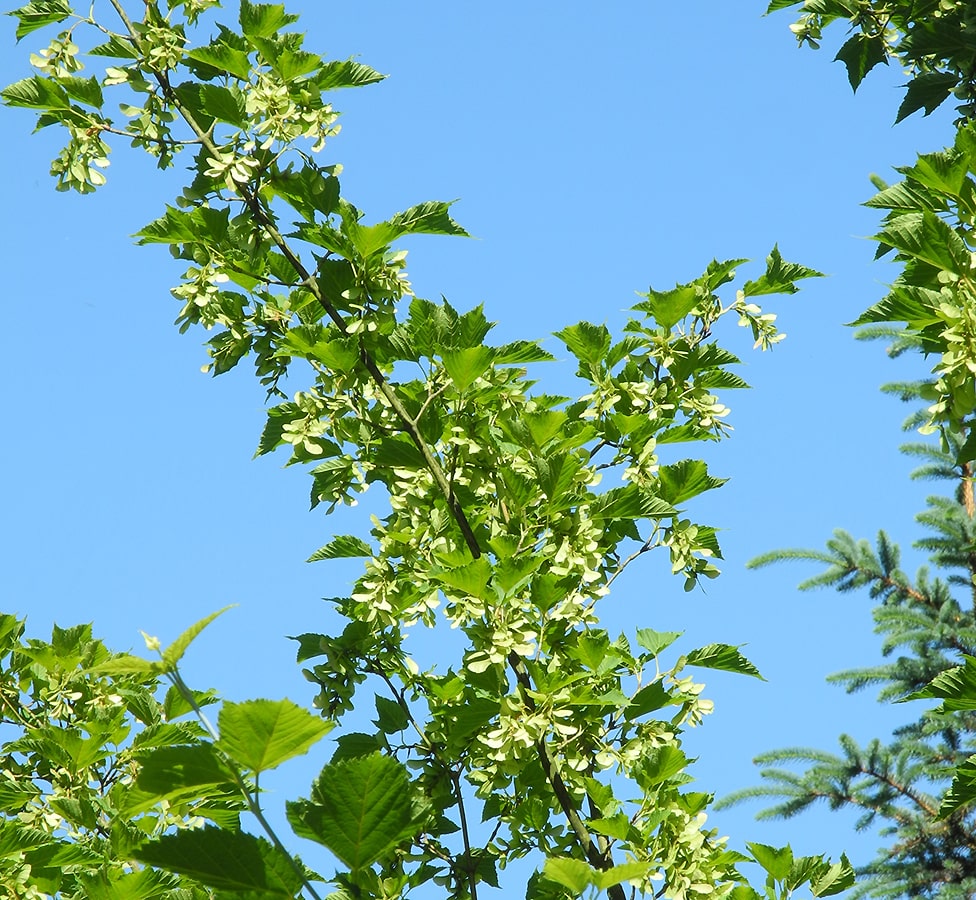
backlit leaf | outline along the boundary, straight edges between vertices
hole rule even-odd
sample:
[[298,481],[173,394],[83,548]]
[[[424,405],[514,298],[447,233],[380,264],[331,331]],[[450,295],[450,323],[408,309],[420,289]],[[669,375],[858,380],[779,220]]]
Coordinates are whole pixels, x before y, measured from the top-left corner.
[[237,703],[225,702],[218,718],[220,737],[217,746],[241,765],[255,772],[260,772],[275,768],[286,760],[305,753],[334,727],[334,723],[327,721],[286,699],[278,701],[262,699]]

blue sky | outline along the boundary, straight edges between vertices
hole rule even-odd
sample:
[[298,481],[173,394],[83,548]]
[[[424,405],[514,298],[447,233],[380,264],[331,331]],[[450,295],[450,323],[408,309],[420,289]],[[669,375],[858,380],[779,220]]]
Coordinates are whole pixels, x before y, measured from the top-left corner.
[[[477,239],[417,238],[407,244],[413,286],[420,297],[445,295],[458,309],[484,303],[501,339],[542,337],[582,318],[618,326],[636,291],[694,278],[713,257],[762,259],[776,241],[786,257],[830,273],[795,296],[770,301],[788,338],[770,354],[751,353],[745,332],[737,337],[751,391],[727,396],[735,436],[708,455],[714,471],[733,480],[692,508],[697,518],[723,528],[724,575],[690,596],[657,559],[622,579],[603,612],[608,629],[684,629],[684,649],[715,641],[741,644],[769,681],[711,675],[705,679],[718,710],[690,740],[701,788],[722,793],[757,781],[751,758],[763,750],[797,744],[833,749],[842,730],[862,740],[884,735],[913,710],[879,708],[871,695],[849,697],[824,683],[825,674],[878,660],[867,596],[796,593],[802,566],[746,572],[748,558],[781,546],[820,547],[837,526],[869,539],[882,527],[906,545],[919,534],[913,522],[927,489],[907,479],[912,464],[897,453],[905,409],[876,390],[881,383],[923,371],[918,361],[895,365],[878,346],[857,344],[844,324],[881,296],[893,270],[872,260],[878,214],[859,205],[873,193],[868,178],[952,141],[949,113],[892,125],[903,78],[894,68],[872,74],[854,97],[831,49],[798,51],[783,13],[763,18],[764,2],[613,3],[605,5],[497,2],[489,4],[361,2],[329,6],[308,0],[288,4],[301,15],[309,48],[338,59],[355,55],[391,77],[381,85],[336,95],[344,129],[322,155],[344,164],[343,193],[374,221],[422,200],[459,198],[454,215]],[[329,519],[307,509],[308,476],[274,458],[250,459],[263,423],[263,393],[245,369],[215,380],[201,374],[203,334],[179,335],[171,324],[179,307],[167,292],[182,270],[162,249],[133,247],[131,236],[180,189],[181,168],[162,174],[122,142],[115,142],[108,185],[92,198],[56,193],[47,172],[61,135],[39,133],[26,111],[0,109],[0,166],[7,173],[0,245],[6,269],[7,438],[0,447],[0,476],[8,524],[2,550],[4,610],[28,615],[31,633],[88,620],[113,648],[141,650],[140,628],[169,641],[187,625],[226,603],[240,604],[199,639],[185,664],[188,681],[228,696],[311,698],[285,635],[337,627],[321,597],[340,594],[355,570],[302,562],[332,535],[369,527],[351,512]],[[851,831],[853,817],[818,812],[787,823],[755,823],[748,807],[712,816],[735,847],[752,839],[869,860],[876,839]],[[11,19],[0,30],[0,79],[5,85],[29,74],[28,55],[46,42],[36,33],[15,46]],[[313,756],[280,776],[280,799],[303,793],[323,759]],[[573,368],[565,359],[544,376],[564,386]]]

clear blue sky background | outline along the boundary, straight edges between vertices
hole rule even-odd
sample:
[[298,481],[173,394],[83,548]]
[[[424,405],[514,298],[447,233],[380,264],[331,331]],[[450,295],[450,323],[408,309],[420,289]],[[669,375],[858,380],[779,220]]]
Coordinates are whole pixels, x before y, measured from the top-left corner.
[[[777,241],[785,256],[831,274],[794,297],[770,301],[789,337],[770,354],[752,353],[746,332],[737,333],[752,391],[728,395],[735,437],[708,456],[730,484],[695,504],[694,515],[723,528],[724,576],[688,596],[659,559],[624,577],[603,610],[608,628],[685,629],[684,650],[713,640],[741,644],[769,681],[705,673],[717,711],[690,739],[700,787],[721,794],[758,780],[750,759],[763,750],[796,744],[833,749],[842,730],[863,741],[884,734],[915,710],[878,708],[870,694],[849,697],[824,683],[825,674],[879,660],[867,596],[796,593],[803,566],[746,572],[747,559],[779,546],[821,546],[836,526],[870,539],[882,527],[908,545],[927,489],[907,480],[911,465],[897,453],[905,409],[877,392],[880,383],[922,370],[887,361],[880,346],[857,344],[844,324],[882,295],[893,270],[872,260],[878,214],[858,205],[873,193],[868,178],[952,141],[948,113],[892,125],[903,78],[895,69],[874,73],[854,97],[831,48],[798,51],[783,13],[763,19],[764,3],[717,0],[590,4],[397,2],[296,3],[309,48],[339,59],[354,55],[391,76],[384,84],[335,96],[345,128],[322,156],[344,164],[343,193],[374,221],[421,200],[460,198],[454,214],[478,240],[426,238],[409,243],[412,281],[419,296],[446,295],[459,309],[483,302],[502,339],[543,336],[582,318],[618,326],[636,291],[693,278],[713,256],[762,258]],[[0,246],[5,272],[6,437],[0,448],[5,534],[1,547],[3,609],[28,616],[31,633],[88,620],[113,648],[142,650],[141,629],[169,641],[188,624],[226,603],[240,604],[199,639],[185,663],[188,680],[237,700],[255,696],[312,698],[285,635],[338,626],[323,597],[342,593],[354,571],[302,561],[332,535],[367,527],[353,514],[330,520],[307,510],[308,477],[275,458],[250,459],[263,423],[263,392],[245,369],[216,380],[200,374],[202,333],[180,336],[171,324],[179,307],[167,292],[182,269],[160,248],[135,248],[129,238],[177,192],[183,172],[158,173],[152,163],[116,140],[107,187],[91,198],[56,193],[47,172],[61,136],[53,131],[33,136],[28,112],[0,110],[0,167],[6,174]],[[798,852],[850,852],[856,864],[873,856],[874,835],[854,835],[851,816],[818,812],[787,823],[757,824],[746,807],[712,816],[733,841],[791,842]],[[15,47],[12,19],[0,25],[0,82],[29,75],[27,56],[46,42],[36,34]],[[326,751],[321,748],[278,778],[278,800],[305,792]],[[565,361],[550,376],[564,386],[572,367]]]

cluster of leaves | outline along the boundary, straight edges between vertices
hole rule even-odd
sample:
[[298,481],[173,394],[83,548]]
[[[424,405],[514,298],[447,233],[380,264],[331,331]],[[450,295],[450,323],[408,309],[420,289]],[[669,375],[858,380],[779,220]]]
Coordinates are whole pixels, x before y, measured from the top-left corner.
[[[711,263],[700,277],[669,290],[648,290],[617,338],[604,326],[582,321],[559,331],[585,389],[577,398],[535,392],[524,366],[552,360],[535,341],[486,344],[491,327],[480,308],[465,312],[413,296],[395,241],[412,234],[464,235],[444,202],[425,202],[373,225],[340,193],[340,166],[315,162],[337,125],[328,91],[377,81],[376,72],[358,63],[325,61],[304,49],[284,7],[241,1],[237,29],[221,23],[209,43],[192,47],[188,34],[212,0],[147,1],[139,21],[113,0],[117,29],[61,0],[37,0],[16,11],[19,38],[50,24],[71,22],[34,60],[38,73],[3,90],[5,103],[37,110],[39,126],[64,125],[70,142],[51,168],[60,186],[86,192],[102,184],[108,135],[119,133],[169,166],[178,152],[193,151],[193,180],[177,202],[138,234],[141,242],[163,244],[189,267],[176,289],[181,329],[199,325],[210,331],[208,369],[222,375],[248,356],[274,399],[258,452],[288,447],[290,462],[310,467],[313,506],[350,503],[371,484],[386,492],[390,513],[373,519],[369,535],[335,536],[312,559],[363,558],[364,574],[335,605],[348,624],[340,635],[306,633],[296,638],[324,723],[287,703],[226,704],[212,729],[175,667],[189,637],[154,664],[124,655],[87,672],[145,679],[167,676],[204,729],[135,763],[137,784],[153,781],[157,806],[175,797],[207,827],[164,819],[147,840],[112,856],[128,878],[135,859],[188,879],[221,897],[316,896],[316,876],[284,850],[258,805],[258,776],[346,720],[363,685],[375,690],[375,731],[343,731],[309,798],[287,805],[293,831],[327,847],[339,861],[333,897],[397,898],[433,881],[451,898],[477,897],[479,884],[497,885],[499,868],[540,851],[545,861],[528,883],[527,898],[577,897],[588,891],[676,898],[785,896],[806,883],[817,897],[837,893],[853,881],[850,865],[751,844],[752,857],[730,850],[706,821],[711,795],[691,790],[680,734],[712,709],[687,669],[692,666],[759,674],[734,646],[710,644],[666,661],[663,655],[680,635],[645,629],[614,637],[600,627],[596,607],[627,567],[652,549],[667,552],[686,589],[718,574],[715,530],[686,516],[685,504],[722,484],[699,458],[678,458],[675,447],[725,437],[728,409],[714,392],[747,386],[731,369],[739,360],[712,336],[732,316],[764,350],[783,337],[755,299],[797,290],[795,281],[819,274],[771,252],[760,275],[732,289],[742,259]],[[454,627],[465,643],[455,658],[429,664],[409,657],[405,643],[410,627]],[[764,895],[745,884],[736,866],[753,858],[769,873]],[[126,121],[120,128],[105,111],[108,89],[121,93]],[[237,812],[256,815],[270,841],[241,832]],[[101,77],[76,74],[100,56],[114,60]],[[285,376],[307,386],[289,399],[282,390]],[[103,42],[82,53],[83,32]],[[237,876],[227,869],[232,859],[247,860]]]
[[976,9],[966,0],[781,0],[771,0],[767,12],[799,6],[803,15],[790,27],[800,44],[818,49],[824,27],[839,20],[849,22],[851,35],[837,53],[836,60],[844,62],[851,86],[855,91],[872,68],[893,58],[908,75],[906,94],[897,112],[896,123],[922,108],[927,116],[952,96],[961,102],[956,108],[962,121],[972,119],[976,113]]

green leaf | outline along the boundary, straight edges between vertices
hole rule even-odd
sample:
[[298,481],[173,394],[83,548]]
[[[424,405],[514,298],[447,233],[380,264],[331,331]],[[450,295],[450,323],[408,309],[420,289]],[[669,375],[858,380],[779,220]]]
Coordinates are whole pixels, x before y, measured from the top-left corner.
[[156,798],[194,799],[200,797],[202,787],[221,785],[229,787],[234,784],[233,774],[210,743],[186,746],[167,746],[155,748],[146,755],[139,755],[140,768],[136,780],[136,788]]
[[326,721],[288,700],[273,701],[262,699],[237,703],[225,702],[218,717],[220,738],[216,745],[238,763],[256,773],[272,769],[289,759],[306,753],[311,746],[333,729],[335,723]]
[[33,1],[9,13],[18,19],[15,35],[18,42],[27,35],[48,25],[61,22],[68,18],[72,13],[72,7],[63,0],[33,0]]
[[373,555],[373,550],[368,544],[359,538],[351,535],[342,535],[335,538],[315,552],[308,558],[307,562],[313,562],[326,559],[345,558],[354,558],[369,557]]
[[774,879],[782,881],[788,877],[793,863],[793,853],[789,845],[782,848],[775,848],[771,846],[759,843],[746,842],[747,847],[754,858]]
[[462,593],[476,597],[483,597],[491,576],[491,564],[486,558],[482,557],[463,566],[452,569],[441,569],[436,572],[436,577],[438,581]]
[[10,106],[43,109],[67,109],[70,105],[67,93],[57,82],[40,76],[33,76],[21,80],[4,88],[0,93],[5,103]]
[[964,806],[971,804],[976,798],[976,755],[973,755],[957,767],[950,787],[943,798],[939,812],[939,818],[943,819],[949,816]]
[[298,21],[299,16],[286,13],[284,5],[274,4],[253,4],[248,0],[242,0],[239,15],[239,21],[243,34],[248,37],[270,37],[276,35],[286,27]]
[[320,69],[315,79],[316,87],[323,92],[336,89],[369,85],[383,80],[386,76],[368,66],[353,60],[328,61]]
[[262,898],[281,897],[292,899],[301,887],[301,880],[288,860],[267,841],[242,832],[236,832],[208,826],[202,829],[185,829],[151,842],[144,843],[133,851],[135,858],[150,865],[192,877],[210,887],[222,890],[259,892]]
[[632,721],[639,717],[676,702],[674,698],[665,688],[662,681],[656,680],[637,691],[625,711],[625,717],[627,721]]
[[692,651],[686,655],[687,664],[711,669],[732,672],[752,676],[761,680],[765,680],[754,665],[739,652],[737,647],[725,644],[710,644]]
[[875,239],[908,257],[920,260],[933,266],[961,275],[968,272],[972,264],[972,258],[963,240],[952,227],[929,209],[918,213],[907,213],[886,221],[885,226]]
[[887,63],[887,53],[883,34],[870,35],[863,32],[857,32],[840,48],[834,60],[842,61],[846,66],[849,80],[852,88],[855,92],[867,73],[874,67],[880,63]]
[[596,887],[601,890],[628,881],[643,878],[658,867],[652,862],[632,861],[616,865],[607,870],[594,873],[593,882]]
[[62,77],[57,80],[71,98],[94,108],[101,108],[104,102],[101,86],[97,78],[93,76],[87,79],[79,77]]
[[595,871],[586,863],[580,860],[563,857],[551,857],[545,860],[543,871],[544,877],[569,889],[575,897],[582,895],[588,887],[594,884]]
[[673,744],[666,744],[659,747],[654,747],[646,750],[634,769],[634,777],[643,788],[647,790],[670,779],[684,770],[690,762],[681,749]]
[[384,734],[396,734],[405,730],[410,722],[406,711],[397,701],[377,695],[373,698],[378,717],[373,724]]
[[916,76],[909,82],[905,98],[900,106],[895,120],[896,124],[918,110],[924,108],[924,115],[928,116],[949,97],[958,82],[958,76],[952,73],[944,72],[926,72]]
[[251,63],[247,53],[220,41],[216,41],[207,46],[186,49],[186,56],[195,61],[203,63],[224,73],[229,74],[244,81],[249,80]]
[[766,260],[767,271],[755,281],[748,281],[743,287],[743,291],[746,296],[755,296],[779,293],[793,294],[799,290],[794,283],[797,280],[810,277],[823,277],[823,273],[808,267],[786,261],[781,256],[778,246],[774,246]]
[[594,325],[585,320],[554,333],[579,360],[595,367],[606,357],[611,345],[611,336],[609,330],[603,325]]
[[656,656],[669,646],[683,634],[683,632],[660,632],[647,628],[642,629],[638,629],[636,633],[636,640],[639,646],[648,651],[652,656]]
[[167,670],[172,670],[182,657],[194,639],[213,621],[236,604],[230,604],[200,620],[182,633],[162,654],[162,663]]
[[684,318],[705,298],[701,287],[694,284],[684,284],[667,291],[657,291],[651,288],[642,296],[646,299],[637,305],[633,309],[649,313],[661,328],[670,329]]
[[856,873],[847,856],[843,853],[839,862],[830,865],[820,874],[811,879],[811,891],[815,897],[833,896],[853,886],[856,879]]
[[404,840],[412,837],[421,826],[415,817],[410,777],[405,767],[396,760],[378,753],[328,763],[314,784],[311,799],[287,803],[287,815],[297,835],[317,841],[331,850],[344,864],[357,871],[382,858]]
[[444,353],[442,358],[444,365],[452,381],[459,392],[464,392],[481,376],[486,372],[491,365],[494,357],[494,352],[490,347],[479,346]]
[[976,657],[965,655],[963,665],[955,667],[939,674],[925,687],[911,694],[902,701],[921,699],[943,699],[940,711],[948,712],[976,710]]
[[161,664],[128,654],[120,654],[89,669],[92,674],[116,676],[127,675],[151,675],[161,673],[165,667]]
[[686,459],[673,464],[661,466],[658,473],[660,487],[659,492],[662,499],[673,505],[677,505],[706,491],[717,488],[724,484],[727,480],[713,477],[708,474],[706,462],[700,460]]

